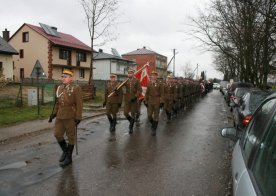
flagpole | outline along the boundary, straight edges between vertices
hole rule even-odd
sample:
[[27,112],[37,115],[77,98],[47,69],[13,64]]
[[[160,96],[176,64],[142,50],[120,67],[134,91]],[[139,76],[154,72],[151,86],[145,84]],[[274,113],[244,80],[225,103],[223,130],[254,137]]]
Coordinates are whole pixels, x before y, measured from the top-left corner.
[[[129,79],[128,77],[127,79],[122,82],[119,86],[115,88],[115,90],[111,92],[108,96],[108,98],[112,96],[115,92],[115,91],[120,89]],[[133,75],[137,74],[138,73],[143,70],[146,66],[149,66],[149,62],[147,62],[144,66],[137,70]]]

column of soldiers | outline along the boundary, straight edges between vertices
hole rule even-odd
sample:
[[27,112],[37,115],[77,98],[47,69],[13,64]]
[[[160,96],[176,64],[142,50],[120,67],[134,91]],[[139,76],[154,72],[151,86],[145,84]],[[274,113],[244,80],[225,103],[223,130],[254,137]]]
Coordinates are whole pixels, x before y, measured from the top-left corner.
[[[198,82],[192,80],[180,78],[173,78],[169,74],[164,82],[162,78],[157,78],[158,75],[156,71],[152,71],[150,80],[145,94],[144,103],[147,108],[147,112],[148,120],[151,124],[152,136],[155,136],[159,120],[160,109],[164,109],[166,113],[168,122],[172,121],[172,117],[176,118],[179,113],[192,104],[194,100],[200,96],[200,86]],[[77,127],[82,118],[82,92],[80,86],[73,84],[73,79],[74,73],[70,70],[65,69],[62,74],[63,83],[58,86],[56,93],[56,102],[54,106],[53,111],[50,117],[49,122],[56,117],[54,135],[62,150],[62,154],[59,160],[61,166],[64,167],[72,163],[72,153],[76,143]],[[128,69],[128,80],[121,85],[120,85],[115,74],[110,74],[110,81],[107,82],[103,106],[106,106],[106,114],[110,124],[109,128],[110,132],[115,132],[117,121],[117,114],[122,104],[123,96],[124,93],[124,114],[129,123],[129,134],[133,134],[133,127],[135,122],[135,118],[138,112],[138,97],[142,94],[142,89],[139,81],[134,76],[134,69]],[[65,141],[64,135],[66,134],[68,142]],[[124,88],[118,88],[119,86]]]
[[[144,99],[144,103],[147,108],[147,112],[148,120],[151,126],[152,136],[155,136],[159,120],[160,109],[164,109],[166,114],[168,123],[179,114],[192,104],[200,95],[200,87],[198,82],[190,79],[178,78],[174,78],[170,75],[167,76],[165,80],[158,78],[158,74],[156,71],[152,71],[150,77],[150,81],[147,87]],[[139,107],[138,98],[142,91],[140,83],[134,76],[134,69],[128,69],[128,80],[122,86],[122,88],[117,89],[119,82],[115,79],[116,75],[112,74],[110,82],[108,82],[106,88],[104,106],[106,105],[106,114],[110,124],[110,132],[114,132],[116,124],[116,114],[122,103],[122,94],[124,94],[124,115],[129,122],[129,134],[133,134],[133,127],[138,113],[139,115]],[[116,92],[109,98],[107,97],[111,92]]]

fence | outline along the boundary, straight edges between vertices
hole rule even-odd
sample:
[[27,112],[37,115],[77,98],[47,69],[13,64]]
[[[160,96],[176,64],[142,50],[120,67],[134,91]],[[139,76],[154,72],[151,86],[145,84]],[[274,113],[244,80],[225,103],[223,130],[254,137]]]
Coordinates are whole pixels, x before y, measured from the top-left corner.
[[[37,92],[39,92],[39,104],[43,104],[52,103],[55,98],[55,94],[57,86],[62,82],[60,81],[50,80],[44,79],[40,79],[38,85],[36,79],[30,79],[25,79],[20,83],[10,83],[1,87],[0,90],[0,108],[6,108],[15,106],[30,105],[37,105]],[[94,87],[93,87],[85,82],[76,81],[75,83],[79,84],[83,91],[83,96],[84,100],[93,100],[96,95],[97,91],[104,91],[105,86],[106,82],[105,80],[95,80],[94,83]]]

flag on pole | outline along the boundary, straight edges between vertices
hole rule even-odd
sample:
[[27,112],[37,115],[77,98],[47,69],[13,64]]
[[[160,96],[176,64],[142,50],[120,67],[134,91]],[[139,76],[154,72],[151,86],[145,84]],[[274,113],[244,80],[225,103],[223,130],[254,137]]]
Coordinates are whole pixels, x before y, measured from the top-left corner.
[[150,80],[149,77],[150,70],[149,70],[150,68],[148,63],[147,66],[139,72],[135,74],[135,76],[140,82],[142,88],[142,92],[139,96],[138,98],[139,100],[143,100],[146,92],[147,86]]

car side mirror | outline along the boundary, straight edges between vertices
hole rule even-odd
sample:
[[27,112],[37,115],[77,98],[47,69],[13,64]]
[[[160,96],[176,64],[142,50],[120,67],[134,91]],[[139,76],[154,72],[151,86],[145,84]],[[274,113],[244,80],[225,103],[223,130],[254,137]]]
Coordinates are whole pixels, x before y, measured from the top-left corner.
[[243,103],[241,106],[241,110],[244,110],[245,109],[245,105]]
[[237,132],[237,129],[233,127],[229,127],[227,128],[223,128],[221,131],[221,133],[222,137],[232,139],[230,140],[237,141],[239,138],[239,136]]

